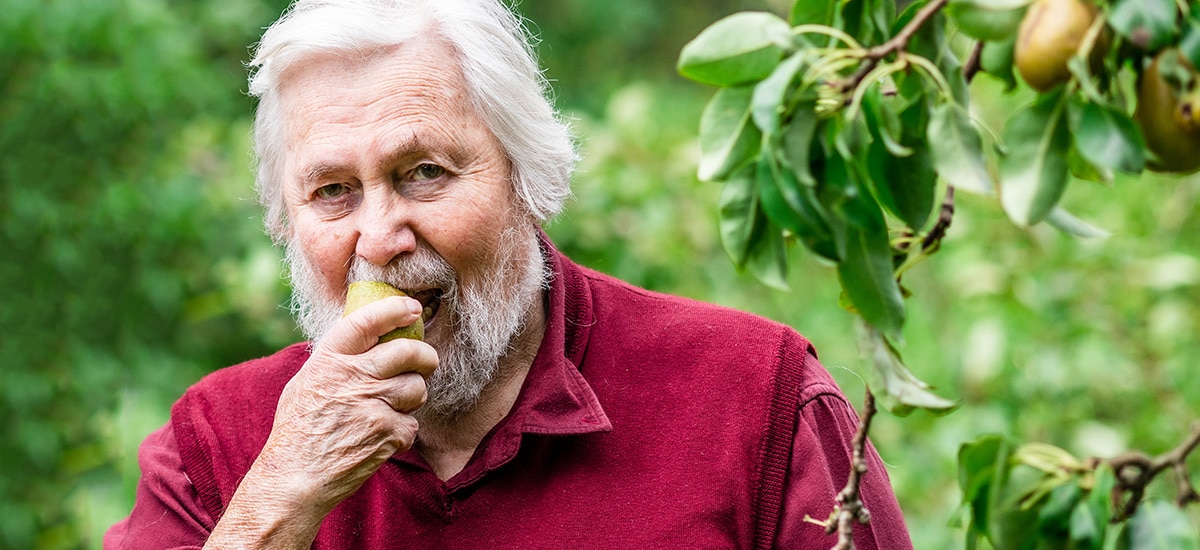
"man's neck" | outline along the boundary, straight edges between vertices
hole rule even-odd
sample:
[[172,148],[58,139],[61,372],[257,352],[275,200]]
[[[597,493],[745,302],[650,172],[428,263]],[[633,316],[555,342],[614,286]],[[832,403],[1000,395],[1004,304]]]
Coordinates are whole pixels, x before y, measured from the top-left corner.
[[546,318],[543,300],[537,300],[538,306],[533,307],[523,330],[514,338],[508,353],[500,359],[495,378],[483,389],[475,406],[468,411],[450,420],[444,422],[433,419],[423,419],[419,429],[416,447],[440,479],[447,480],[462,471],[485,436],[509,413],[517,398],[539,348],[545,331]]

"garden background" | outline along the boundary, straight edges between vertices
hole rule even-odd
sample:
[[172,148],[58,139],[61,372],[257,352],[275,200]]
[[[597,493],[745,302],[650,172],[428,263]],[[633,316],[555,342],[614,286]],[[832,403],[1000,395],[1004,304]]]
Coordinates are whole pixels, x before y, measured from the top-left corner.
[[[102,531],[129,511],[137,478],[137,442],[165,421],[170,405],[186,387],[211,370],[269,353],[298,339],[288,313],[280,256],[263,234],[253,193],[248,140],[252,102],[244,92],[248,47],[287,4],[282,0],[105,0],[6,0],[0,12],[0,437],[0,548],[99,548]],[[992,200],[960,194],[959,209],[941,252],[906,276],[910,297],[904,357],[914,372],[963,405],[949,416],[878,417],[871,435],[886,463],[918,549],[961,546],[955,453],[960,444],[986,432],[1057,444],[1080,456],[1109,456],[1133,447],[1157,454],[1178,444],[1200,411],[1200,243],[1199,178],[1147,177],[1071,186],[1064,203],[1072,212],[1112,233],[1107,239],[1078,240],[1044,227],[1015,229]],[[698,116],[713,90],[678,77],[673,69],[680,48],[713,20],[742,9],[788,10],[786,0],[697,0],[667,3],[638,0],[528,0],[519,7],[531,20],[558,105],[578,130],[583,158],[566,212],[546,228],[559,247],[579,262],[645,287],[749,310],[796,327],[814,342],[825,365],[856,404],[864,393],[851,316],[838,307],[836,274],[797,249],[788,293],[769,289],[734,270],[719,243],[716,208],[720,187],[696,182]],[[974,108],[978,119],[998,129],[1009,105],[981,100]],[[1000,84],[983,74],[972,84],[979,97],[1000,96]]]

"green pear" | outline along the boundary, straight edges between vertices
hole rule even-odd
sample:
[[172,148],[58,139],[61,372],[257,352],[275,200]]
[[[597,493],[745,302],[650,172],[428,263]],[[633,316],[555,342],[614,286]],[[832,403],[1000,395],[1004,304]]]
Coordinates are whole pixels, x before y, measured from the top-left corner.
[[[343,317],[369,303],[391,296],[408,296],[404,292],[387,283],[372,281],[358,281],[350,284],[348,290]],[[419,317],[415,322],[408,326],[397,328],[380,337],[379,343],[385,342],[401,338],[423,340],[424,332],[424,321]]]

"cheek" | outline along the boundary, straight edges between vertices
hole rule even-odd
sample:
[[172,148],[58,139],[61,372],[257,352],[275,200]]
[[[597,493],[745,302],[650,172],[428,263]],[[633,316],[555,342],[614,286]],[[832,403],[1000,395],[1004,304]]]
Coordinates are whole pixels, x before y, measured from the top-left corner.
[[355,250],[355,245],[351,234],[347,232],[327,229],[297,228],[295,234],[301,248],[317,272],[328,282],[332,285],[339,284],[344,281]]
[[510,223],[507,213],[498,208],[489,209],[484,205],[473,205],[468,208],[459,208],[440,216],[438,226],[430,230],[430,240],[444,245],[452,258],[446,257],[453,264],[473,264],[489,257],[500,236]]

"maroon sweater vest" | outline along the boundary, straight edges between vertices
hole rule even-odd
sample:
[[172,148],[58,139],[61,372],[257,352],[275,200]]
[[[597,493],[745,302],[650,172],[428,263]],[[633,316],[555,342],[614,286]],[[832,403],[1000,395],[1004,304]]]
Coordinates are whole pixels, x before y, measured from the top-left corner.
[[[514,410],[488,435],[464,471],[444,483],[432,473],[414,450],[392,458],[356,493],[337,506],[322,523],[314,548],[584,548],[769,547],[776,534],[801,393],[807,385],[834,385],[828,374],[812,359],[809,343],[788,327],[737,311],[646,291],[578,266],[550,248],[556,275],[549,294],[547,333]],[[291,346],[274,355],[218,371],[195,385],[173,406],[172,421],[184,467],[208,513],[217,521],[267,439],[280,391],[309,356],[304,345]]]

